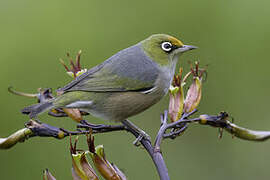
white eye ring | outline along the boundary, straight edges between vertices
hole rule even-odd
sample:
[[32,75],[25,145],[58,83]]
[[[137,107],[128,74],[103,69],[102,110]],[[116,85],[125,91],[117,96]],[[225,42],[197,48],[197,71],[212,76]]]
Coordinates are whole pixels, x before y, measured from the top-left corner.
[[172,50],[172,44],[169,42],[164,42],[161,44],[161,48],[165,51],[168,52]]

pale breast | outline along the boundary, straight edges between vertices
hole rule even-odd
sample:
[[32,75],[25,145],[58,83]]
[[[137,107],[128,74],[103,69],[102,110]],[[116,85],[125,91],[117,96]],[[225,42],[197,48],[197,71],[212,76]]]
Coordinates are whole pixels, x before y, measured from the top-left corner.
[[164,94],[167,94],[168,92],[168,90],[172,82],[174,74],[175,74],[175,69],[177,61],[178,60],[173,60],[172,63],[167,66],[161,67],[161,72],[158,79],[156,83],[158,87],[164,91]]

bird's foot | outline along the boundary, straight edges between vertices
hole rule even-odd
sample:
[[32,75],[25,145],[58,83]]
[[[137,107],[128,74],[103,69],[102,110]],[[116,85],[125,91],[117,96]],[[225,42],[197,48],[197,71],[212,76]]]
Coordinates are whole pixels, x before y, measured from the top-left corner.
[[151,137],[145,132],[141,129],[139,128],[134,124],[128,120],[123,120],[122,123],[127,127],[137,132],[138,133],[138,137],[136,139],[133,143],[135,146],[140,146],[141,142],[142,138],[143,139],[147,140],[151,142]]
[[133,140],[133,144],[136,146],[140,146],[141,144],[141,140],[143,139],[147,140],[151,142],[151,137],[146,133],[140,129],[140,131],[139,133],[138,131],[139,135],[135,140],[134,142]]

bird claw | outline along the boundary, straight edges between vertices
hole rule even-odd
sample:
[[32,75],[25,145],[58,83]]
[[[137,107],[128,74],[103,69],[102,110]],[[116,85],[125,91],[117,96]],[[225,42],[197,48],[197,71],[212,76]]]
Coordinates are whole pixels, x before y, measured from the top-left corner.
[[150,142],[151,142],[151,138],[148,134],[141,130],[139,133],[138,131],[139,135],[135,140],[133,143],[133,145],[136,145],[134,146],[139,147],[141,144],[141,140],[144,139]]
[[133,145],[137,147],[139,147],[141,145],[140,141],[142,140],[143,136],[141,134],[133,141]]
[[125,126],[137,132],[138,134],[137,138],[136,139],[133,143],[135,146],[140,146],[141,143],[140,143],[142,139],[144,139],[151,142],[151,137],[145,132],[141,129],[139,128],[134,124],[128,120],[124,120],[123,119],[122,124]]

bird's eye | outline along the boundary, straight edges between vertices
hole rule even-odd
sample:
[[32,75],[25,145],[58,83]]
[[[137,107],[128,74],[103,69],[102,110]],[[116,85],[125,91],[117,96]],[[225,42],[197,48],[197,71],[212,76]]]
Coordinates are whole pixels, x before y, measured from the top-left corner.
[[170,52],[172,49],[172,44],[169,42],[164,42],[161,44],[161,48],[166,52]]

